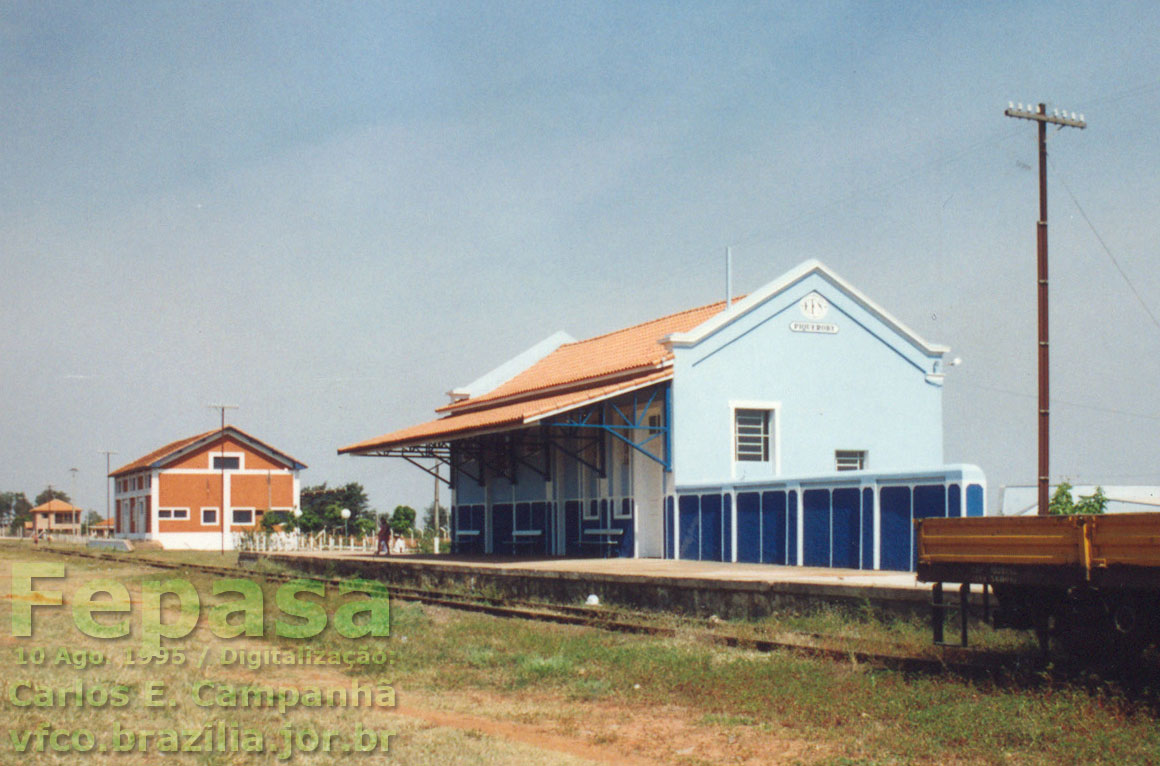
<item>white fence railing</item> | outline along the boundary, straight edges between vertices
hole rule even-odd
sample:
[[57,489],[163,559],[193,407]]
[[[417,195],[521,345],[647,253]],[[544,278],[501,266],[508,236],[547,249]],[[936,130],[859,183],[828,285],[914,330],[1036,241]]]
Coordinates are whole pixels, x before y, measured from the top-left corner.
[[377,538],[373,536],[353,536],[335,535],[321,531],[313,534],[290,532],[242,532],[233,534],[234,549],[241,551],[343,551],[369,553],[375,553]]

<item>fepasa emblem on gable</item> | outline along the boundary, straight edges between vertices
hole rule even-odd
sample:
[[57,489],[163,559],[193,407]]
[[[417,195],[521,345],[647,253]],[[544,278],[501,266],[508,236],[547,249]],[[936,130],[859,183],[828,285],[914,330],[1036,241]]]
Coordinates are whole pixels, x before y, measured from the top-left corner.
[[829,311],[829,304],[823,296],[816,292],[812,292],[800,301],[799,308],[802,315],[807,321],[791,321],[790,326],[791,331],[798,332],[829,334],[834,334],[838,333],[838,327],[834,324],[819,321],[826,317]]

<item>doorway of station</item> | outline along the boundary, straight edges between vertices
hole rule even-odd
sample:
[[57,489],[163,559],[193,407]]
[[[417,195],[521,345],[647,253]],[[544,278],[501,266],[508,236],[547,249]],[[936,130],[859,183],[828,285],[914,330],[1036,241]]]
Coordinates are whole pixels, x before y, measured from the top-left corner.
[[637,556],[643,558],[662,558],[664,553],[663,503],[664,495],[664,470],[662,465],[652,458],[637,450],[632,450],[633,469],[634,511],[637,540]]

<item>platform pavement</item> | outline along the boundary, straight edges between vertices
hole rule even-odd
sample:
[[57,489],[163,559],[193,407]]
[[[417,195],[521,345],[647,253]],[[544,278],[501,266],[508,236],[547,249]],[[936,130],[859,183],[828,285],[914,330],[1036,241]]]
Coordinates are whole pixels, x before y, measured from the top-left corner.
[[377,557],[361,552],[327,551],[299,551],[280,554],[328,559],[394,562],[416,564],[427,563],[448,567],[465,567],[503,571],[564,572],[630,576],[646,578],[698,579],[758,583],[808,583],[820,585],[846,584],[860,586],[929,590],[929,584],[918,583],[913,572],[905,572],[777,565],[642,558],[544,558],[410,554],[396,554],[386,557]]

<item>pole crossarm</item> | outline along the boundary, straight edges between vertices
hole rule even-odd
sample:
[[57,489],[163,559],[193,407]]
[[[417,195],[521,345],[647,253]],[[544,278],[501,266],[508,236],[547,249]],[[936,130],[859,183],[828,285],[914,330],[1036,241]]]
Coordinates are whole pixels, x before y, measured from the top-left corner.
[[1053,124],[1063,127],[1073,127],[1081,129],[1087,128],[1083,115],[1077,116],[1073,112],[1069,119],[1067,111],[1054,110],[1052,114],[1047,114],[1045,105],[1041,105],[1043,112],[1032,109],[1030,104],[1027,109],[1011,107],[1003,111],[1009,117],[1024,119]]

